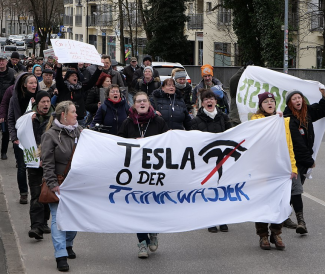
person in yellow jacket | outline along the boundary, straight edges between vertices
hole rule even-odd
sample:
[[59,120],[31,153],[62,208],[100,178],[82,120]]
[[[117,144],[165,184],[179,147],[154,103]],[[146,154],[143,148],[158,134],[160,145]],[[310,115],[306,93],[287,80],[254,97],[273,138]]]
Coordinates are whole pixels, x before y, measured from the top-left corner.
[[[268,230],[268,224],[266,223],[256,222],[255,225],[256,229],[256,233],[260,236],[260,241],[259,241],[261,249],[270,251],[271,247],[269,242],[274,243],[278,250],[282,250],[285,249],[285,244],[284,244],[280,235],[282,232],[282,224],[270,224],[270,232],[271,230],[270,242],[268,238],[269,235]],[[258,95],[259,101],[259,108],[256,113],[250,118],[253,120],[262,118],[276,114],[276,101],[273,94],[266,92]],[[285,123],[286,137],[290,158],[292,171],[290,179],[297,178],[298,171],[296,165],[295,156],[293,151],[293,147],[289,125],[290,118],[284,118]]]

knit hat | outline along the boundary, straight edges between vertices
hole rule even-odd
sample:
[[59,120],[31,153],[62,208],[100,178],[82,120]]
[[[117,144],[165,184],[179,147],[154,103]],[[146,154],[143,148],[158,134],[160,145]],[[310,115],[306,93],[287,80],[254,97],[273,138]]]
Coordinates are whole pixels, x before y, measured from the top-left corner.
[[148,55],[143,58],[143,62],[145,62],[146,60],[150,60],[148,61],[152,62],[152,57],[149,55]]
[[210,89],[216,96],[218,98],[222,99],[224,95],[222,87],[220,85],[216,85],[210,88]]
[[15,53],[14,51],[11,55],[11,59],[12,58],[20,59],[19,53],[15,51]]
[[147,69],[151,70],[152,74],[153,72],[153,68],[150,66],[146,66],[143,71],[143,72]]
[[42,70],[42,68],[39,64],[35,64],[33,67],[32,71],[33,75],[36,67],[40,67]]
[[259,102],[259,106],[260,108],[262,103],[265,99],[270,98],[271,98],[275,100],[275,98],[273,94],[268,92],[263,92],[265,93],[258,94]]
[[79,81],[79,77],[77,72],[73,70],[67,70],[65,75],[64,80],[67,80],[72,74],[76,74],[78,78]]
[[49,97],[51,100],[49,93],[47,91],[41,90],[38,92],[37,91],[35,102],[37,106],[38,104],[41,100],[43,97]]
[[290,90],[292,91],[288,91],[285,96],[286,102],[287,105],[289,101],[294,94],[300,94],[302,97],[303,99],[304,97],[303,93],[297,90]]
[[204,64],[201,68],[201,75],[202,77],[206,75],[210,75],[213,76],[213,67],[211,65],[207,64],[205,66]]
[[185,71],[177,71],[175,74],[174,78],[175,80],[181,78],[186,78],[187,75]]

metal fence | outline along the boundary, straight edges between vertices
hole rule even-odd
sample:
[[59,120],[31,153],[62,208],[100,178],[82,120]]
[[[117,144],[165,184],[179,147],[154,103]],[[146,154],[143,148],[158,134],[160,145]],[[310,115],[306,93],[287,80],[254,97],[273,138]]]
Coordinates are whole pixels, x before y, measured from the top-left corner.
[[[288,74],[306,80],[311,80],[318,81],[325,84],[325,70],[317,69],[288,69]],[[238,71],[240,67],[214,67],[214,77],[218,78],[223,84],[225,89],[229,89],[229,81],[232,76]],[[184,66],[188,73],[191,78],[193,86],[198,84],[202,79],[200,66]],[[283,68],[275,68],[274,71],[283,72]]]

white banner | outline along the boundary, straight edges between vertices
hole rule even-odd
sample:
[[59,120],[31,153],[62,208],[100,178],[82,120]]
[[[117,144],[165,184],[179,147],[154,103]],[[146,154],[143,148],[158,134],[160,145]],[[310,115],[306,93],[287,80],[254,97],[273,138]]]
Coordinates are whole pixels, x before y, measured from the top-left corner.
[[[318,103],[322,96],[319,90],[319,82],[315,81],[303,80],[293,76],[257,66],[248,66],[243,73],[239,81],[237,91],[236,101],[240,118],[242,122],[249,120],[252,114],[256,113],[258,106],[258,94],[266,92],[269,92],[274,94],[276,101],[277,111],[283,111],[286,105],[285,96],[288,91],[295,89],[300,91],[303,93],[309,104]],[[314,123],[315,137],[313,158],[316,159],[317,154],[325,131],[325,119],[322,119]]]
[[39,168],[40,163],[40,159],[38,155],[38,150],[34,134],[32,122],[32,117],[35,112],[30,112],[20,117],[16,122],[17,135],[19,142],[19,147],[23,150],[24,154],[24,161],[27,167],[32,168]]
[[84,63],[89,63],[98,65],[103,66],[103,64],[101,61],[101,57],[98,52],[94,45],[89,44],[73,40],[67,39],[51,39],[51,43],[56,56],[58,57],[58,63],[77,63],[81,62]]
[[274,116],[267,118],[251,121],[219,134],[196,131],[187,131],[173,130],[163,134],[142,139],[127,139],[88,130],[83,130],[73,158],[71,170],[60,188],[61,192],[57,218],[58,229],[75,231],[120,233],[149,232],[178,232],[199,229],[221,224],[227,224],[251,221],[281,223],[290,215],[291,168],[285,133],[283,117]]

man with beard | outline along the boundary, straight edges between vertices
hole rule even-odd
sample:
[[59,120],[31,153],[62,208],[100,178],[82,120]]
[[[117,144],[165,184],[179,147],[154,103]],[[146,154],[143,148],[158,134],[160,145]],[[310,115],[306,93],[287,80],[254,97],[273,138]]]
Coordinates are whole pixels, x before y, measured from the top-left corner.
[[[37,239],[43,239],[43,233],[50,233],[51,231],[47,224],[50,214],[49,206],[47,204],[43,204],[38,201],[41,192],[41,188],[43,173],[43,169],[41,166],[38,168],[27,168],[28,176],[28,180],[30,191],[31,198],[30,203],[30,211],[31,229],[28,233],[29,237]],[[37,146],[39,147],[41,143],[41,137],[44,132],[52,112],[54,112],[54,108],[51,104],[50,97],[47,91],[42,90],[37,93],[34,107],[33,107],[32,111],[36,113],[32,116],[33,122],[33,129],[36,142]]]

